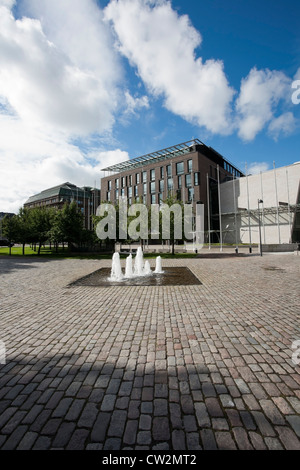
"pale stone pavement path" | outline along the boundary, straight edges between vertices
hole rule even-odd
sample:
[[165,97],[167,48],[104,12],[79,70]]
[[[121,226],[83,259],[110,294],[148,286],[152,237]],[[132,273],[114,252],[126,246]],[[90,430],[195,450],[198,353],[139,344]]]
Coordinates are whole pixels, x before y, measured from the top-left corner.
[[[0,340],[5,347],[6,364],[0,365],[0,449],[66,449],[133,450],[264,449],[300,449],[300,354],[291,345],[300,338],[300,256],[284,254],[257,256],[163,260],[163,266],[187,266],[201,281],[203,285],[154,287],[69,287],[70,283],[102,267],[110,267],[110,260],[66,260],[0,257]],[[152,269],[156,260],[151,260]]]

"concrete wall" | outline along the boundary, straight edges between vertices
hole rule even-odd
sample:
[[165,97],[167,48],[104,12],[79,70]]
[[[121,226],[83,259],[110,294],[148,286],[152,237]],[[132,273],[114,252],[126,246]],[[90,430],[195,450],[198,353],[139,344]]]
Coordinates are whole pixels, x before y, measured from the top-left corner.
[[[251,175],[232,181],[220,184],[223,239],[224,243],[235,243],[236,237],[236,226],[238,242],[247,243],[259,243],[259,224],[258,213],[255,214],[258,208],[258,199],[264,200],[260,207],[262,213],[261,220],[261,235],[263,244],[275,244],[290,243],[295,214],[281,211],[279,202],[293,205],[297,204],[299,196],[300,166],[300,162],[292,165],[275,169],[256,175]],[[254,212],[249,219],[248,208]],[[235,219],[234,215],[235,211],[238,214]],[[279,214],[277,214],[277,207],[279,207]]]

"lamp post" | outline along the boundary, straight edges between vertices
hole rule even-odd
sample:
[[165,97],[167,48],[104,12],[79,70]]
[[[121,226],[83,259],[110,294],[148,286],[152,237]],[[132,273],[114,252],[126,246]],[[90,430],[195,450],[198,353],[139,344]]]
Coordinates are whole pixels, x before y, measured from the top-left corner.
[[259,242],[260,256],[262,256],[262,248],[261,231],[261,226],[260,211],[260,207],[259,205],[264,202],[263,201],[262,199],[258,199],[258,213],[259,229]]

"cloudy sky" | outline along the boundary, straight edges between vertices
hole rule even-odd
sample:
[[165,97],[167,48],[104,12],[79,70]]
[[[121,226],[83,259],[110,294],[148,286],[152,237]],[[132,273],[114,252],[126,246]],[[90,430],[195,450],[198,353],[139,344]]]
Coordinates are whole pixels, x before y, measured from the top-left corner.
[[298,0],[196,0],[0,0],[0,211],[16,212],[29,196],[54,185],[68,181],[79,185],[100,186],[100,169],[105,166],[196,138],[213,147],[243,171],[257,172],[293,163],[300,160],[300,90],[291,86],[300,86],[300,35],[299,26],[300,4]]

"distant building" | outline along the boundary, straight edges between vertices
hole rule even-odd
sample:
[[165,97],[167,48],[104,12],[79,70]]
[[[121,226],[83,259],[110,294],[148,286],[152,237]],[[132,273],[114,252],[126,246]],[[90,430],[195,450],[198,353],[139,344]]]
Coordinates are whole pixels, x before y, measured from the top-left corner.
[[278,245],[300,243],[300,162],[258,174],[245,176],[239,169],[216,151],[199,140],[194,140],[179,144],[102,169],[106,174],[101,181],[101,195],[103,200],[115,203],[119,197],[127,197],[129,205],[137,200],[148,206],[152,204],[161,204],[170,193],[184,203],[193,204],[194,211],[197,203],[204,203],[204,239],[205,243],[238,244],[249,244]]
[[44,190],[37,194],[32,196],[25,202],[24,207],[30,209],[36,207],[51,207],[60,209],[67,203],[75,202],[77,206],[84,216],[84,225],[86,229],[92,229],[91,215],[95,214],[97,208],[100,203],[100,190],[98,189],[86,186],[82,187],[77,187],[76,185],[66,182],[66,183]]
[[224,243],[259,243],[261,238],[262,245],[280,245],[300,242],[300,162],[291,165],[278,168],[224,183],[220,185],[221,213],[221,220],[223,239]]
[[114,165],[103,169],[106,175],[101,181],[101,196],[103,200],[115,203],[119,197],[127,197],[129,206],[136,200],[148,206],[152,204],[161,204],[167,197],[170,192],[179,200],[185,203],[193,204],[194,208],[197,203],[204,203],[205,215],[205,229],[208,230],[209,225],[217,232],[219,228],[219,219],[212,219],[213,210],[218,211],[218,195],[216,191],[216,186],[219,180],[220,183],[232,178],[239,178],[244,175],[240,170],[212,148],[207,146],[197,138],[193,140],[183,143]]

